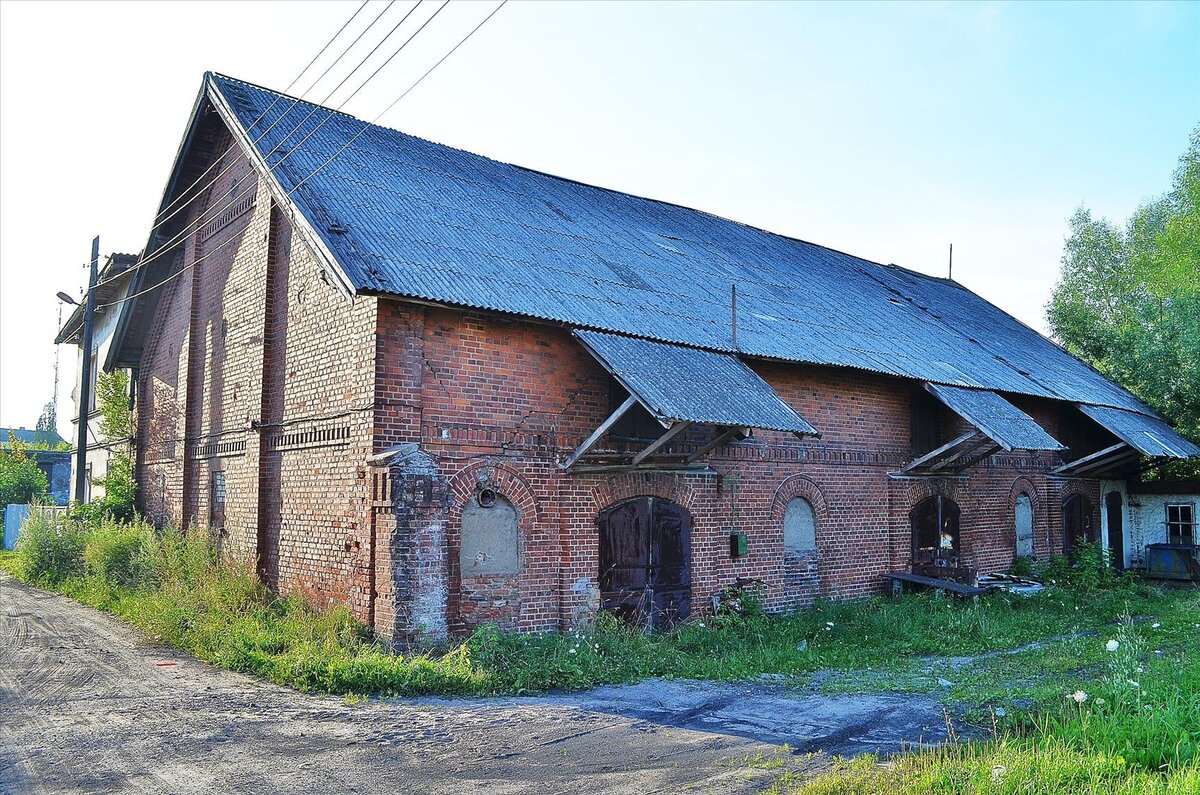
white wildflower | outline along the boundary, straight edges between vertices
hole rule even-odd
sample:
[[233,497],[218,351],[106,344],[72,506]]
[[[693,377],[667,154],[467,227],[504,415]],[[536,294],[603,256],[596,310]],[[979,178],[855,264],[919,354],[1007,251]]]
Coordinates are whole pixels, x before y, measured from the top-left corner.
[[1120,646],[1119,641],[1115,639],[1111,639],[1107,641],[1105,648],[1109,652],[1113,652],[1117,651]]
[[1001,765],[997,765],[993,767],[991,772],[993,780],[999,780],[1007,770],[1005,766]]
[[1151,628],[1156,629],[1161,627],[1161,623],[1157,622],[1156,622],[1151,625]]
[[1069,696],[1078,704],[1082,704],[1087,701],[1088,695],[1083,690],[1077,690]]

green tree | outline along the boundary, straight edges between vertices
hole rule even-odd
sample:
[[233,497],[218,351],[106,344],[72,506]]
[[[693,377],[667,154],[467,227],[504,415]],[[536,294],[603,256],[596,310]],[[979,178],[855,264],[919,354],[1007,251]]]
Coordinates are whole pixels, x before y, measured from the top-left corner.
[[96,386],[97,406],[100,413],[99,426],[100,434],[111,443],[106,476],[92,481],[105,489],[105,497],[95,501],[86,512],[95,515],[110,515],[121,521],[133,520],[135,513],[136,486],[133,475],[133,464],[131,452],[132,434],[132,413],[129,402],[129,378],[127,372],[118,370],[108,374],[102,373],[98,376]]
[[[1176,171],[1171,189],[1164,196],[1144,203],[1123,226],[1094,216],[1084,207],[1072,216],[1062,261],[1062,271],[1046,312],[1054,336],[1070,350],[1128,389],[1193,440],[1200,440],[1200,128],[1196,129]],[[1200,475],[1200,465],[1173,465],[1168,472],[1174,478]]]
[[53,400],[46,404],[39,418],[35,427],[36,431],[49,431],[57,433],[56,405]]
[[46,495],[48,491],[48,478],[38,467],[36,461],[27,454],[27,447],[10,432],[8,449],[0,449],[0,512],[7,504],[26,504]]

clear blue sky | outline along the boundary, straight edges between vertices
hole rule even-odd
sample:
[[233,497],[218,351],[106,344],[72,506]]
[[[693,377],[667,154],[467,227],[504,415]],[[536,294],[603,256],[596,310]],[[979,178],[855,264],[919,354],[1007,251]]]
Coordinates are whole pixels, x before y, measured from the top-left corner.
[[[955,278],[1030,324],[1044,331],[1043,309],[1057,272],[1067,217],[1082,203],[1103,215],[1123,218],[1142,200],[1165,190],[1190,132],[1200,121],[1200,3],[837,3],[535,3],[514,1],[382,122],[421,136],[564,176],[689,205],[875,259],[943,275],[948,243],[955,243]],[[140,250],[204,69],[283,89],[358,3],[155,3],[7,3],[0,4],[0,425],[32,425],[51,392],[56,290],[78,291],[90,239],[100,233],[103,250]],[[346,109],[370,119],[493,6],[456,1]],[[405,0],[384,17],[398,19],[410,4]]]

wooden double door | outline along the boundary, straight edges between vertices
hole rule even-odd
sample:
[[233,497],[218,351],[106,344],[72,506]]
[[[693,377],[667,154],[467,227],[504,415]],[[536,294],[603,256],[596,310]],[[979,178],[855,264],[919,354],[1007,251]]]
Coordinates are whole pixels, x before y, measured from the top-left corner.
[[680,506],[663,498],[639,497],[618,503],[599,513],[599,582],[602,609],[612,612],[631,624],[648,628],[666,628],[690,615],[690,515]]

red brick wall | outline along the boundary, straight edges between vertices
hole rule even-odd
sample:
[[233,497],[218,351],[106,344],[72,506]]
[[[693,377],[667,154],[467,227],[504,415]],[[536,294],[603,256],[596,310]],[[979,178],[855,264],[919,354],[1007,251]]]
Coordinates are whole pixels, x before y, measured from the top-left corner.
[[[366,477],[373,419],[376,299],[364,297],[350,299],[335,289],[243,159],[232,156],[208,194],[190,210],[182,274],[168,288],[154,320],[155,331],[140,366],[139,436],[143,452],[138,471],[143,507],[156,522],[204,526],[212,522],[211,488],[213,472],[224,471],[226,494],[222,544],[230,553],[257,559],[265,578],[284,592],[299,591],[323,601],[346,603],[363,619],[369,616],[371,549]],[[224,207],[246,208],[232,219],[220,213]],[[219,153],[229,147],[227,136],[216,148]],[[252,205],[237,203],[253,195]]]
[[[557,465],[609,413],[607,375],[564,330],[546,325],[386,301],[380,302],[377,395],[381,403],[376,450],[404,442],[417,443],[450,487],[446,532],[449,629],[458,632],[488,620],[528,630],[570,626],[595,610],[598,553],[597,512],[619,500],[651,494],[682,504],[692,517],[692,603],[695,608],[740,576],[767,582],[767,606],[777,610],[823,597],[858,596],[882,592],[884,573],[906,567],[911,557],[908,511],[922,498],[938,492],[957,500],[962,512],[961,549],[968,563],[986,571],[1006,568],[1014,557],[1014,499],[1026,490],[1034,501],[1037,554],[1061,548],[1060,482],[1045,476],[1053,457],[997,456],[972,468],[966,476],[933,480],[889,476],[912,457],[909,430],[913,382],[841,369],[761,363],[754,368],[824,434],[820,440],[799,441],[788,435],[766,432],[716,451],[710,461],[714,474],[627,473],[563,475]],[[458,515],[482,482],[519,506],[522,572],[516,577],[463,578],[458,570]],[[812,503],[818,520],[818,559],[784,561],[783,517],[789,499],[799,496]],[[730,558],[728,535],[733,529],[749,535],[749,555]],[[962,432],[961,421],[948,412],[941,431],[947,440]],[[1055,408],[1033,400],[1033,412],[1057,419]],[[1071,486],[1095,491],[1094,483]]]
[[[1061,501],[1065,493],[1085,492],[1099,511],[1098,483],[1048,478],[1053,456],[995,456],[960,476],[936,480],[892,476],[911,456],[910,403],[919,385],[900,379],[826,367],[754,362],[754,368],[824,434],[805,441],[766,431],[714,451],[708,472],[561,473],[560,463],[609,413],[609,377],[565,330],[548,324],[362,297],[351,300],[336,290],[245,163],[236,161],[192,214],[228,204],[235,177],[241,196],[255,196],[244,213],[192,233],[182,254],[185,273],[166,288],[139,373],[139,477],[144,508],[158,522],[209,524],[212,473],[224,472],[227,496],[221,530],[230,553],[257,557],[262,577],[281,590],[348,605],[383,636],[399,643],[468,629],[486,621],[529,631],[570,627],[597,610],[598,512],[620,500],[649,495],[671,499],[691,515],[692,609],[741,576],[763,580],[769,609],[785,609],[823,597],[853,597],[882,592],[885,573],[907,567],[911,554],[908,511],[935,492],[954,499],[961,508],[961,550],[969,564],[985,571],[1006,568],[1013,557],[1015,496],[1029,492],[1035,511],[1035,546],[1040,557],[1062,550]],[[520,571],[513,575],[465,576],[458,561],[462,509],[481,488],[494,489],[517,511]],[[816,557],[785,557],[782,520],[790,500],[800,497],[812,504],[818,525]],[[1074,429],[1070,413],[1043,400],[1019,401],[1053,434]],[[749,536],[749,554],[731,559],[728,535],[736,530]],[[943,413],[943,438],[960,434],[964,424],[948,411]],[[705,441],[705,430],[677,439],[678,450]],[[367,459],[394,450],[390,461]]]

